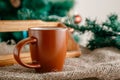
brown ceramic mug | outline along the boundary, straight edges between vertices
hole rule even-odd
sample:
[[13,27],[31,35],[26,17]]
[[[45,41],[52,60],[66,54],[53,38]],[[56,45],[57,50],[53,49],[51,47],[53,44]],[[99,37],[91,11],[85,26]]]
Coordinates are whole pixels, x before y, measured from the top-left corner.
[[[34,28],[30,28],[28,29],[29,37],[25,39],[20,41],[20,42],[16,44],[14,51],[14,57],[17,62],[21,65],[28,68],[33,68],[37,71],[35,72],[40,72],[40,73],[44,72],[61,71],[63,67],[66,54],[67,46],[67,28],[60,28],[62,27],[58,28],[57,27],[49,28],[43,28],[38,27]],[[25,47],[23,46],[27,44],[31,45],[30,46],[30,50],[32,62],[32,64],[27,64],[21,61],[23,60],[20,59],[20,55],[22,47]]]

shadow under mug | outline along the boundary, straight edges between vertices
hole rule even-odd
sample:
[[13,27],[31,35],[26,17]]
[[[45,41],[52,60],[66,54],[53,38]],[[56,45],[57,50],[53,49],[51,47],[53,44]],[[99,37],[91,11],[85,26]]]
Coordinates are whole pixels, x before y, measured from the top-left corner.
[[[41,73],[46,72],[51,72],[62,71],[65,59],[67,47],[67,28],[60,28],[62,27],[58,28],[56,27],[50,28],[46,28],[37,27],[33,28],[29,28],[28,31],[29,37],[25,39],[22,40],[16,44],[14,51],[13,50],[15,60],[21,65],[28,68],[34,68],[36,71],[37,72]],[[22,61],[20,58],[21,49],[27,44],[29,44],[30,48],[30,51],[32,62],[31,64],[27,64],[23,62]]]

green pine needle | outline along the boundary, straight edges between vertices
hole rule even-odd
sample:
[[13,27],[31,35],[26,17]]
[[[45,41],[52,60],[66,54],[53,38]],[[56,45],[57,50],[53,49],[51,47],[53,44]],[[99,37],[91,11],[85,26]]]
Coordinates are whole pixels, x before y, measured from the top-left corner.
[[119,49],[120,49],[120,21],[118,19],[118,15],[114,14],[111,14],[106,21],[101,24],[98,24],[96,20],[91,20],[87,18],[85,21],[85,24],[83,25],[78,25],[74,23],[71,22],[67,23],[69,22],[64,22],[67,26],[73,28],[77,31],[81,33],[81,32],[84,33],[87,31],[91,31],[93,33],[93,37],[95,37],[90,40],[89,41],[89,42],[87,46],[89,49],[93,50],[97,48],[108,47],[112,47],[110,46],[115,47]]

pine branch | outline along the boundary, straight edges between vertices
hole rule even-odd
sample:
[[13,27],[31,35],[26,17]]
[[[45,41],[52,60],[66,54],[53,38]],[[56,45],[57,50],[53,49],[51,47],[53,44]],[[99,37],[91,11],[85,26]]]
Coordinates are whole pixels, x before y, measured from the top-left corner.
[[97,20],[94,20],[86,19],[85,23],[86,22],[84,25],[78,25],[72,22],[65,22],[63,23],[69,27],[73,28],[77,31],[81,33],[81,32],[84,33],[86,31],[90,31],[94,34],[93,35],[94,38],[90,40],[88,45],[87,46],[88,48],[92,50],[97,48],[106,47],[111,47],[109,46],[115,47],[120,49],[120,32],[119,34],[120,30],[119,32],[120,28],[120,21],[118,21],[118,16],[114,14],[109,16],[107,21],[102,23],[103,24],[99,24],[95,21]]

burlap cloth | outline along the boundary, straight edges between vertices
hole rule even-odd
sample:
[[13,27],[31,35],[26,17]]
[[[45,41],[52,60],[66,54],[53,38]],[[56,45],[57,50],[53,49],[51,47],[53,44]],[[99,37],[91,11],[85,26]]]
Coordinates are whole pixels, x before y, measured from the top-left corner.
[[118,50],[114,48],[105,48],[97,49],[93,51],[89,51],[81,48],[81,50],[83,54],[78,58],[67,58],[65,62],[63,71],[59,72],[54,72],[39,74],[40,73],[35,73],[34,69],[31,69],[25,68],[19,65],[15,65],[3,67],[0,67],[0,80],[76,80],[77,79],[82,80],[120,80],[120,50]]

